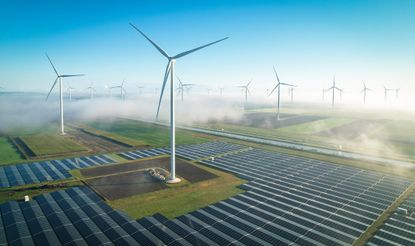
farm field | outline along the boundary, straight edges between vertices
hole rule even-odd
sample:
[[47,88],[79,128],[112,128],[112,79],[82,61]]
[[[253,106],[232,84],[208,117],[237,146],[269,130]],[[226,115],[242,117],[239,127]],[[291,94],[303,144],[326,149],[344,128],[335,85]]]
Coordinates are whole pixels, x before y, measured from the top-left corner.
[[23,160],[19,153],[18,152],[15,148],[9,141],[7,138],[8,137],[0,137],[0,165],[4,163],[16,162],[17,161]]
[[86,149],[67,137],[53,134],[44,134],[42,135],[30,135],[19,137],[21,140],[30,150],[36,156],[40,156],[55,155],[69,153],[86,151]]
[[[163,147],[169,145],[169,128],[162,126],[143,122],[134,120],[122,119],[113,119],[115,120],[104,122],[93,122],[86,124],[90,127],[95,128],[99,130],[108,132],[112,134],[116,134],[125,138],[128,138],[139,141],[146,145],[154,147]],[[185,144],[201,143],[208,141],[213,137],[194,133],[186,131],[176,130],[176,144],[180,145]]]
[[[369,118],[365,119],[359,115],[354,115],[350,112],[343,115],[338,114],[336,117],[328,116],[323,112],[323,116],[314,118],[314,120],[305,123],[300,119],[296,125],[292,121],[288,126],[282,127],[270,128],[247,126],[245,123],[247,117],[251,117],[258,121],[258,116],[263,116],[269,118],[276,113],[263,111],[259,113],[251,112],[246,114],[241,122],[236,121],[232,123],[226,121],[218,122],[198,123],[193,126],[214,130],[265,138],[292,142],[347,151],[363,153],[403,160],[415,161],[415,140],[415,126],[415,121],[411,120],[394,120],[387,118]],[[294,118],[289,110],[290,114],[282,114],[281,121],[291,118],[301,119],[302,115]]]

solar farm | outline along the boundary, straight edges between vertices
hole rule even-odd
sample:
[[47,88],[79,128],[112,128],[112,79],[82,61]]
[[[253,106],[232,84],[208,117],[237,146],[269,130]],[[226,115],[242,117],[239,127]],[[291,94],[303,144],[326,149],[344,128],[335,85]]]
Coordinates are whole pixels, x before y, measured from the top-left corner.
[[[412,180],[383,173],[260,149],[238,144],[218,141],[199,144],[183,145],[177,147],[177,156],[184,159],[231,173],[248,181],[240,187],[245,192],[174,218],[167,218],[160,213],[140,218],[133,218],[124,212],[110,207],[96,190],[83,186],[60,190],[36,196],[30,201],[10,201],[0,205],[0,245],[65,245],[69,244],[84,245],[266,245],[352,245],[412,184]],[[70,170],[76,169],[87,170],[101,166],[116,167],[121,164],[109,155],[92,156],[4,166],[0,170],[2,187],[8,187],[71,178]],[[415,218],[402,214],[396,211],[367,243],[371,245],[414,245]],[[169,148],[155,148],[124,152],[116,154],[127,161],[148,160],[169,154]],[[415,195],[407,199],[400,206],[409,210],[414,207]]]

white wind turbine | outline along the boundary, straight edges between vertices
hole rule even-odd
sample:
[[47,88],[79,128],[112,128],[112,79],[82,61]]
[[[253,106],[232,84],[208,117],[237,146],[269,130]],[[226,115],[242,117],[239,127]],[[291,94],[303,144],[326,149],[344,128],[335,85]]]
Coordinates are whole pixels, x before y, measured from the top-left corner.
[[58,81],[59,80],[60,101],[60,120],[61,134],[64,135],[65,133],[64,129],[63,102],[63,78],[67,77],[71,77],[84,76],[84,74],[64,75],[60,75],[56,69],[48,55],[46,53],[46,56],[48,59],[51,65],[57,76],[46,98],[46,102],[47,101],[53,89]]
[[398,89],[394,89],[395,93],[395,98],[398,99],[399,95],[400,88],[396,88]]
[[363,82],[363,86],[364,86],[361,92],[361,95],[363,92],[363,101],[365,105],[366,102],[366,95],[367,91],[372,91],[372,89],[368,88],[365,83],[366,82]]
[[144,87],[139,85],[140,84],[136,84],[136,86],[138,89],[138,95],[140,95],[142,90]]
[[322,101],[326,100],[325,99],[326,88],[325,90],[323,87],[322,92]]
[[158,117],[161,103],[163,94],[167,81],[167,80],[170,75],[170,146],[171,150],[170,161],[170,176],[167,182],[170,183],[175,183],[180,182],[180,179],[176,178],[175,171],[175,112],[174,89],[174,68],[176,60],[189,54],[206,47],[222,41],[228,38],[227,37],[207,44],[184,52],[178,54],[174,56],[170,56],[154,42],[148,37],[140,30],[131,23],[129,24],[152,44],[168,61],[165,71],[164,76],[163,83],[160,95],[156,118],[158,121]]
[[293,102],[293,97],[295,88],[294,87],[290,87],[292,88],[289,88],[289,94],[291,101],[292,104]]
[[90,94],[90,98],[92,101],[94,94],[94,92],[96,92],[94,85],[93,87],[93,82],[91,82],[89,87],[86,88],[86,90],[89,90]]
[[332,87],[328,88],[326,91],[332,90],[332,108],[334,108],[335,92],[335,90],[337,90],[341,92],[342,90],[340,88],[336,87],[335,75],[334,77],[333,75],[333,83]]
[[191,87],[195,85],[196,84],[186,83],[182,83],[182,82],[178,76],[175,77],[178,79],[179,83],[178,91],[181,96],[181,102],[183,102],[184,96],[184,90],[187,90],[187,93]]
[[251,85],[252,79],[245,85],[238,86],[236,87],[244,89],[245,93],[245,106],[247,103],[248,93],[250,94],[249,87],[250,83]]
[[225,88],[221,87],[219,88],[220,96],[222,96],[224,89]]
[[280,80],[276,71],[275,67],[273,67],[274,72],[277,80],[277,84],[273,89],[269,95],[271,95],[278,87],[277,96],[278,96],[277,101],[277,120],[281,119],[280,118],[280,96],[281,86],[284,85],[293,87],[297,87],[296,86],[291,84],[285,83],[280,82]]
[[73,100],[72,99],[72,90],[76,89],[75,88],[68,84],[67,90],[69,95],[69,101]]
[[389,89],[384,86],[384,100],[387,101],[388,90],[389,91],[393,89]]
[[125,98],[126,90],[125,92],[124,86],[125,80],[123,80],[122,84],[117,86],[113,86],[109,88],[111,89],[109,90],[119,88],[120,90],[120,94],[121,100],[124,100]]

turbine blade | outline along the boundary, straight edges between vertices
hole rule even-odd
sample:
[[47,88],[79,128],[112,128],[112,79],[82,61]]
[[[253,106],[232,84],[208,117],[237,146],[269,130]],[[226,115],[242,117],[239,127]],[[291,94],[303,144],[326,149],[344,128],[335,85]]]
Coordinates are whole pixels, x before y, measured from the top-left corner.
[[278,83],[280,83],[280,81],[278,75],[276,71],[275,66],[273,66],[273,69],[277,79]]
[[72,75],[62,75],[59,77],[74,77],[83,76],[86,74],[76,74]]
[[269,94],[269,96],[278,88],[279,84],[277,84],[274,88]]
[[279,83],[282,85],[291,86],[292,87],[296,87],[296,85],[294,85],[286,83]]
[[252,78],[246,86],[247,88],[249,86],[253,79]]
[[54,82],[45,100],[46,102],[48,99],[48,98],[50,95],[58,80],[58,77],[57,77]]
[[220,39],[216,41],[212,42],[202,46],[189,50],[178,54],[171,58],[176,59],[177,59],[184,56],[194,52],[198,50],[202,49],[209,46],[222,41],[228,39],[228,37],[226,37],[221,39]]
[[59,76],[59,74],[56,69],[50,58],[46,52],[46,57],[47,57],[51,65],[52,66],[54,71],[55,71],[56,75]]
[[147,39],[160,53],[164,56],[169,59],[170,58],[166,52],[148,37],[140,30],[135,26],[131,23],[130,24],[131,26]]
[[161,104],[164,91],[167,80],[171,67],[170,61],[169,61],[166,67],[166,68],[163,81],[161,92],[158,105],[156,117],[156,120],[158,120],[159,113]]

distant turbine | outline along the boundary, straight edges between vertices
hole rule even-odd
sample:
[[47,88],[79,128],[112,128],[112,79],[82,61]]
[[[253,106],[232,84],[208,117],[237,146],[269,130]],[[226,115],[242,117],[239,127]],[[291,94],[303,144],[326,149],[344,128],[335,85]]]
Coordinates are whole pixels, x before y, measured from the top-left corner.
[[395,90],[395,94],[397,100],[398,98],[398,93],[399,95],[400,88],[394,89]]
[[326,88],[325,90],[323,87],[322,92],[322,101],[326,100],[325,99]]
[[361,95],[363,92],[363,101],[365,105],[366,102],[366,95],[367,91],[372,91],[372,89],[368,88],[364,82],[363,83],[364,86],[361,92]]
[[340,100],[342,100],[342,96],[344,91],[344,89],[340,89],[339,93],[340,91]]
[[60,101],[60,118],[61,134],[63,135],[65,134],[64,130],[64,126],[63,107],[63,78],[67,77],[71,77],[84,76],[84,74],[66,75],[60,75],[57,71],[54,65],[48,55],[46,53],[46,56],[48,59],[53,69],[57,76],[46,98],[46,102],[47,101],[53,89],[58,81],[59,80]]
[[220,89],[219,87],[220,96],[222,96],[224,89],[222,86]]
[[109,88],[112,89],[114,89],[119,88],[120,90],[120,94],[121,100],[124,100],[125,98],[126,90],[125,92],[124,86],[125,80],[123,80],[122,84],[117,86],[113,86]]
[[273,89],[269,95],[271,95],[278,87],[277,96],[277,120],[281,119],[280,118],[280,89],[282,85],[290,86],[292,87],[296,87],[295,85],[287,84],[289,83],[284,83],[280,82],[280,80],[276,71],[275,67],[273,67],[274,72],[277,80],[277,84]]
[[389,89],[384,86],[384,100],[387,101],[387,97],[388,91],[392,90],[393,89]]
[[91,82],[89,87],[86,88],[86,90],[89,90],[90,94],[90,98],[92,101],[93,97],[93,93],[96,92],[94,85],[93,87],[93,82]]
[[291,98],[291,103],[293,103],[293,96],[295,88],[294,87],[290,87],[292,88],[289,88],[289,94]]
[[141,93],[141,91],[144,87],[137,84],[136,86],[138,89],[138,95],[142,94]]
[[168,61],[165,71],[164,76],[162,88],[160,95],[156,118],[158,121],[158,117],[161,103],[164,90],[170,73],[170,145],[171,149],[170,162],[170,176],[167,182],[171,183],[175,183],[180,182],[180,179],[176,178],[175,173],[175,112],[174,89],[174,67],[176,59],[183,57],[189,54],[209,46],[227,39],[227,37],[207,44],[184,52],[178,54],[174,56],[170,56],[154,42],[148,37],[140,30],[131,23],[129,24],[152,44]]
[[248,92],[250,94],[249,87],[250,83],[251,85],[252,79],[245,85],[238,86],[238,88],[243,88],[245,92],[245,106],[247,103]]
[[332,90],[332,108],[334,108],[335,94],[335,90],[337,90],[341,92],[342,90],[340,88],[336,87],[335,75],[334,77],[333,75],[333,86],[327,89],[326,91]]
[[71,102],[72,98],[72,90],[76,89],[72,87],[73,86],[68,85],[67,90],[69,95],[69,99]]
[[208,95],[210,95],[211,89],[207,89]]
[[178,76],[175,77],[179,80],[179,84],[178,91],[181,96],[181,102],[183,102],[184,92],[185,88],[186,89],[188,93],[188,91],[191,87],[195,85],[196,84],[192,84],[188,83],[187,84],[183,83],[182,82]]

